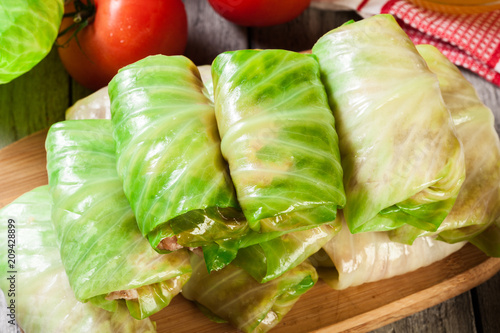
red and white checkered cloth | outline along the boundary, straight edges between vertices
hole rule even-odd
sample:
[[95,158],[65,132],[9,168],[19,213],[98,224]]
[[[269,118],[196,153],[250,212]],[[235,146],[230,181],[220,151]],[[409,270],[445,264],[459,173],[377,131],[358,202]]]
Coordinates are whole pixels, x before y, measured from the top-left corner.
[[388,13],[396,17],[402,27],[415,44],[431,44],[435,46],[454,63],[470,70],[499,86],[500,86],[500,10],[480,14],[466,15],[445,14],[421,8],[403,0],[319,0],[312,3],[317,5],[329,3],[339,5],[356,10],[364,17],[380,13]]

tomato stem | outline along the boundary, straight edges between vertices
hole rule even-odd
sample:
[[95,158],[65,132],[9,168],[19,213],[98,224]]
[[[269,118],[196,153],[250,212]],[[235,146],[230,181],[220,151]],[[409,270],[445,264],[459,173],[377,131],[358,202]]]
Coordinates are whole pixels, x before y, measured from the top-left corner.
[[55,45],[59,47],[66,47],[73,38],[74,38],[80,48],[80,45],[78,39],[78,33],[87,26],[93,21],[96,9],[95,7],[94,0],[69,0],[64,3],[67,4],[73,2],[74,7],[75,11],[63,14],[64,18],[73,17],[73,23],[69,26],[59,32],[58,37],[59,38],[72,32],[68,39],[62,44],[56,42]]

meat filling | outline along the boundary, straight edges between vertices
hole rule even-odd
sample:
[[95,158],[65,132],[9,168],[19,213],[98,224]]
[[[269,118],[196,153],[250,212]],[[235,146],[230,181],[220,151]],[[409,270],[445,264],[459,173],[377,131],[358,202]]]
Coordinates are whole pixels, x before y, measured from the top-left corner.
[[137,300],[138,298],[138,293],[136,289],[128,289],[130,290],[125,290],[115,291],[108,294],[105,298],[107,300],[111,301],[119,299],[132,300]]
[[176,236],[171,237],[163,238],[158,245],[157,248],[160,250],[174,251],[183,248],[183,246],[178,244]]

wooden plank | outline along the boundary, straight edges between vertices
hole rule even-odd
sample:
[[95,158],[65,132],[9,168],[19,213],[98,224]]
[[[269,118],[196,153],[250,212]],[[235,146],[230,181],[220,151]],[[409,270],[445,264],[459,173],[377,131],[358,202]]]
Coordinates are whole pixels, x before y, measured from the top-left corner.
[[1,178],[0,207],[3,207],[24,193],[38,186],[48,184],[48,180],[45,168],[46,164],[45,141],[47,130],[42,130],[13,143],[0,150],[0,169],[3,175],[9,175]]
[[422,311],[393,323],[372,331],[372,333],[401,332],[409,333],[430,332],[443,332],[466,333],[472,333],[476,332],[475,320],[470,293],[466,292],[454,298],[439,304],[429,309]]
[[77,82],[75,80],[71,79],[70,86],[70,97],[71,105],[72,105],[77,101],[80,99],[85,97],[91,94],[93,91],[89,89],[84,87]]
[[197,65],[201,65],[210,64],[217,55],[225,51],[244,49],[248,47],[247,38],[247,28],[238,26],[224,19],[214,11],[207,1],[191,0],[185,0],[184,2],[188,18],[188,42],[185,54],[190,59]]
[[354,12],[350,11],[341,12],[323,11],[313,8],[309,8],[298,17],[290,22],[281,25],[252,29],[250,45],[251,48],[277,48],[295,51],[309,50],[322,35],[334,28],[337,27],[351,19],[358,20],[362,18]]
[[480,332],[489,333],[496,333],[500,332],[500,279],[500,274],[496,274],[492,279],[490,279],[473,290],[472,294],[474,302],[479,318],[477,318],[479,330]]
[[68,106],[70,102],[68,96],[68,77],[60,61],[56,51],[54,48],[48,56],[32,69],[32,70],[7,84],[0,85],[0,148],[30,134],[45,128],[64,117],[64,111]]

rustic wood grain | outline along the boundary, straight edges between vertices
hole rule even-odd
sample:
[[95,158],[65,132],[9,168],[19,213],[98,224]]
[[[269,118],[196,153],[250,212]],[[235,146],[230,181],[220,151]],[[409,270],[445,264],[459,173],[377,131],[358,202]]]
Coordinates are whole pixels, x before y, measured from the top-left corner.
[[24,193],[29,191],[35,187],[47,184],[48,180],[46,172],[46,154],[44,144],[47,130],[42,130],[13,143],[0,150],[0,169],[5,176],[0,179],[0,207],[5,206]]
[[48,56],[30,71],[7,84],[0,85],[0,148],[30,134],[45,128],[64,117],[64,110],[71,104],[68,95],[68,77],[57,55],[57,51],[53,49]]
[[322,35],[334,28],[352,19],[358,20],[362,18],[354,12],[350,11],[341,12],[323,11],[313,8],[309,8],[297,18],[287,23],[281,25],[269,27],[251,29],[251,33],[250,48],[277,48],[295,51],[309,50]]
[[475,324],[475,320],[470,293],[467,292],[424,311],[419,312],[411,316],[372,331],[372,333],[399,333],[442,332],[467,333],[473,333],[477,332]]
[[247,28],[238,26],[226,20],[217,14],[212,8],[207,1],[191,0],[185,0],[184,2],[188,17],[188,42],[185,54],[190,59],[197,65],[211,64],[214,58],[220,53],[227,51],[243,49],[248,48],[247,37],[248,32]]
[[476,311],[478,331],[486,333],[496,333],[500,332],[500,274],[496,274],[494,277],[482,284],[472,291],[472,294]]
[[80,99],[81,99],[93,93],[93,92],[94,91],[84,87],[77,82],[75,80],[71,79],[70,84],[70,90],[69,94],[70,100],[70,105],[72,105]]

